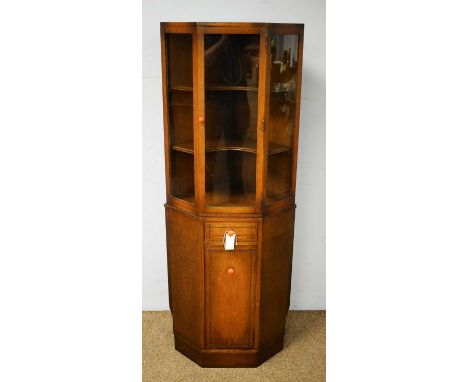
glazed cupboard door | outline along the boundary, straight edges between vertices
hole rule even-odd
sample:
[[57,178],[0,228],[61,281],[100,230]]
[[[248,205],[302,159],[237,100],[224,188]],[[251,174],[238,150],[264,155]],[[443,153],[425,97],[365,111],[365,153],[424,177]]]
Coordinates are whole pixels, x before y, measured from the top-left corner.
[[162,34],[162,42],[163,54],[162,58],[163,76],[163,95],[165,111],[165,122],[166,170],[166,183],[169,202],[184,209],[193,210],[195,203],[195,169],[194,126],[194,66],[193,52],[196,41],[196,34],[190,29],[184,31],[177,30],[173,32],[165,30]]
[[205,263],[206,325],[206,348],[253,348],[255,332],[255,289],[257,253],[256,249],[242,248],[237,247],[234,251],[226,251],[221,247],[206,248]]
[[269,38],[269,58],[267,72],[267,90],[266,137],[268,144],[266,194],[266,205],[271,205],[278,202],[290,200],[294,197],[299,117],[301,59],[302,47],[301,34],[276,33],[273,31]]
[[204,180],[203,191],[206,210],[212,212],[255,212],[259,210],[261,189],[257,187],[261,173],[259,169],[261,156],[259,152],[259,126],[262,122],[265,63],[261,64],[260,56],[266,51],[265,46],[260,43],[265,39],[260,32],[234,31],[212,30],[206,28],[199,35],[199,48],[203,53],[203,74],[202,78],[204,103],[200,120],[203,124],[204,147],[202,152],[204,165]]

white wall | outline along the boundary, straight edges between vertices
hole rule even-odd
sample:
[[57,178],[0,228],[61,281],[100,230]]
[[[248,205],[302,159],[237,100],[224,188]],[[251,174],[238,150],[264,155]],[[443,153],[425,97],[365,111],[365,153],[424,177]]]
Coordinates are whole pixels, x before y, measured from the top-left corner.
[[296,220],[291,297],[291,309],[325,309],[325,0],[299,0],[285,1],[273,0],[253,1],[245,0],[191,1],[173,0],[169,1],[143,0],[143,310],[159,310],[168,309],[168,301],[164,212],[165,190],[162,103],[159,22],[164,21],[216,21],[305,23],[302,92],[296,200]]

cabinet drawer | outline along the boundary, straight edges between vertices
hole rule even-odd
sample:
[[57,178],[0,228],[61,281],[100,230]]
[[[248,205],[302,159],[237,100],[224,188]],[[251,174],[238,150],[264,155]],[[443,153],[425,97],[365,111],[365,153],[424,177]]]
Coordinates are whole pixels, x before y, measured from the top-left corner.
[[232,230],[236,233],[237,241],[237,245],[256,245],[257,241],[257,223],[223,223],[216,222],[212,223],[205,223],[205,241],[210,242],[211,245],[223,245],[224,233],[228,230]]

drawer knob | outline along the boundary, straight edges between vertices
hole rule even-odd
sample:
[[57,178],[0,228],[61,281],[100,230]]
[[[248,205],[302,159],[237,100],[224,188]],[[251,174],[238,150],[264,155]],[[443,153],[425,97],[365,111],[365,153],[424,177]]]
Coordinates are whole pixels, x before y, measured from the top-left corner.
[[228,268],[227,272],[229,275],[233,275],[235,272],[234,268],[230,267],[231,268]]

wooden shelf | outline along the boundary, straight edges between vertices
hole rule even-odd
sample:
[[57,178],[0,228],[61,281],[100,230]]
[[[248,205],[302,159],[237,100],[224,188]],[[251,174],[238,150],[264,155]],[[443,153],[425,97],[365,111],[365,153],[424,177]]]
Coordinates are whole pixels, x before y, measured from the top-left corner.
[[[227,186],[223,186],[214,190],[206,191],[205,197],[207,206],[217,206],[221,207],[238,206],[250,206],[255,204],[255,192],[251,191],[241,191],[238,189],[231,189]],[[273,204],[279,201],[289,199],[291,195],[268,195],[266,200],[267,204]],[[191,204],[195,204],[195,197],[192,193],[191,195],[175,196],[174,197],[182,200]]]
[[219,151],[240,151],[252,153],[256,153],[256,140],[250,139],[224,138],[214,139],[206,138],[205,148],[206,152]]
[[[228,151],[239,151],[253,153],[257,153],[256,140],[250,139],[222,138],[218,139],[206,139],[205,148],[205,152]],[[194,149],[193,142],[186,142],[171,146],[173,150],[194,154]],[[284,152],[291,151],[290,147],[273,143],[269,143],[268,155],[272,155]]]
[[193,142],[185,142],[185,143],[174,145],[171,147],[173,150],[191,154],[194,154],[194,149]]
[[[212,91],[251,91],[255,92],[258,91],[258,87],[254,86],[237,86],[233,85],[215,84],[209,84],[205,85],[205,90]],[[172,85],[169,90],[186,91],[192,91],[193,87],[190,85]]]
[[215,84],[206,84],[204,89],[211,91],[254,91],[254,92],[258,91],[258,87],[254,86],[237,86],[233,85]]
[[170,90],[187,91],[192,91],[193,89],[194,88],[190,85],[172,85],[170,88]]
[[268,206],[275,203],[279,201],[288,199],[292,196],[290,194],[284,195],[277,195],[269,194],[271,195],[267,195],[266,201]]
[[222,207],[244,206],[246,207],[255,205],[255,192],[251,190],[242,190],[234,188],[230,188],[227,184],[222,186],[218,187],[214,190],[207,190],[205,194],[205,201],[207,206]]
[[268,155],[270,155],[279,154],[279,153],[291,151],[291,147],[277,144],[272,142],[269,142],[268,147]]
[[194,204],[195,202],[195,198],[194,194],[189,194],[191,195],[183,195],[175,196],[173,195],[174,198],[180,199],[191,204]]
[[[231,189],[227,186],[223,186],[214,190],[206,191],[205,196],[206,206],[223,207],[231,207],[235,206],[240,207],[244,206],[247,207],[255,205],[255,192],[251,191],[242,191],[238,189]],[[180,199],[191,204],[195,204],[195,199],[194,195],[183,195],[173,197]]]

